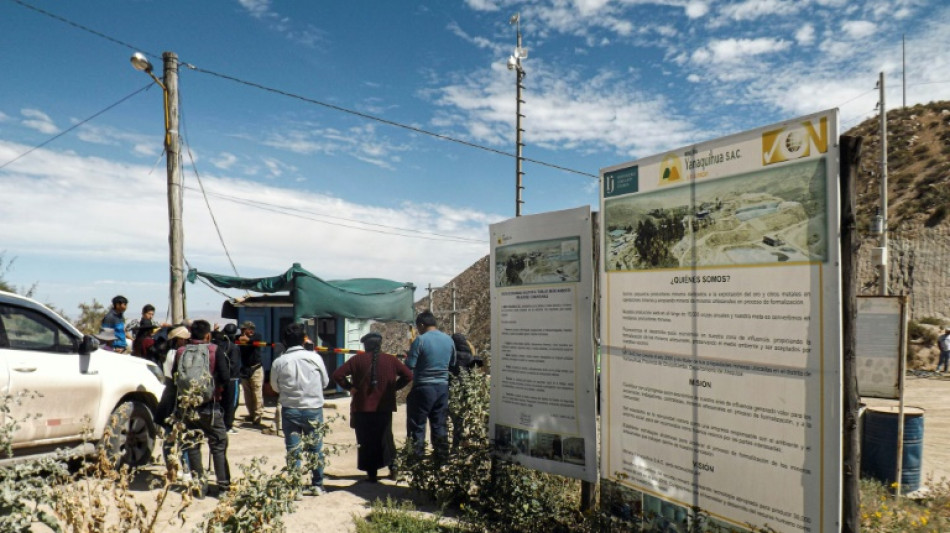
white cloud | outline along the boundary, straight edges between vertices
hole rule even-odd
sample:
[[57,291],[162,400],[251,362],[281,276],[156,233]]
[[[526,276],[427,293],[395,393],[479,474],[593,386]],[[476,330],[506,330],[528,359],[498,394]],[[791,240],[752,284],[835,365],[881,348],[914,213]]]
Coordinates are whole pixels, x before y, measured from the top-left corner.
[[365,123],[343,130],[313,125],[307,128],[297,127],[281,132],[272,132],[263,134],[263,140],[256,137],[250,139],[267,146],[305,155],[315,154],[336,155],[347,155],[383,168],[392,169],[394,163],[398,162],[398,154],[409,149],[406,144],[399,144],[377,133],[376,125]]
[[269,13],[271,1],[269,0],[238,0],[243,7],[256,18],[264,18]]
[[610,0],[573,0],[573,3],[578,12],[584,17],[594,15],[602,11],[604,7],[610,3]]
[[60,130],[55,124],[51,117],[39,110],[26,108],[21,110],[21,114],[26,118],[21,123],[25,126],[45,134],[52,135],[60,132]]
[[4,113],[2,112],[0,112],[0,122],[4,122],[10,120],[10,117]]
[[227,170],[231,169],[238,159],[237,156],[228,152],[221,152],[218,156],[210,160],[211,164],[218,168],[222,170]]
[[785,50],[791,45],[788,41],[772,38],[741,39],[730,38],[719,40],[712,40],[706,47],[693,51],[692,60],[696,63],[705,63],[710,61],[714,63],[734,63],[750,57]]
[[815,29],[813,25],[806,23],[795,32],[795,38],[797,43],[804,46],[812,44],[815,39]]
[[[414,282],[419,286],[444,283],[488,253],[487,225],[506,218],[496,214],[445,204],[408,204],[396,207],[379,207],[367,202],[371,195],[354,202],[296,187],[280,187],[206,172],[201,179],[229,252],[243,276],[273,276],[297,262],[324,279],[375,277]],[[53,301],[66,309],[75,309],[76,301],[91,302],[90,292],[112,296],[120,289],[138,305],[150,300],[160,308],[167,293],[168,236],[165,179],[156,179],[148,165],[129,165],[107,160],[42,149],[0,171],[0,194],[7,207],[0,211],[0,227],[4,227],[4,249],[24,262],[30,260],[68,264],[70,277],[83,268],[91,270],[81,285],[85,291],[73,301]],[[207,272],[232,273],[198,188],[186,185],[184,203],[185,257],[194,267]],[[0,140],[0,161],[11,159],[30,147]],[[192,295],[203,286],[188,284],[190,309],[197,305]],[[29,278],[45,290],[56,285],[45,279]],[[94,288],[89,279],[105,280],[125,279]],[[36,206],[56,206],[37,218]],[[219,306],[222,297],[212,294],[208,298]],[[315,251],[332,261],[316,261]],[[419,261],[418,257],[434,257],[440,261]],[[436,232],[449,238],[429,235]]]
[[269,29],[284,35],[288,39],[311,48],[324,39],[324,33],[315,27],[309,24],[302,26],[296,23],[290,18],[272,10],[271,0],[238,0],[241,6],[253,17],[265,23]]
[[[522,109],[526,116],[526,142],[554,149],[559,148],[585,151],[611,149],[628,156],[634,154],[644,155],[683,144],[694,131],[692,125],[670,112],[668,104],[662,96],[644,94],[620,74],[604,72],[589,78],[570,72],[560,72],[536,61],[531,71],[532,86],[525,96],[527,102]],[[462,82],[439,88],[435,102],[441,109],[433,123],[441,129],[463,130],[460,134],[477,141],[496,145],[509,143],[515,114],[515,104],[511,92],[511,73],[497,63],[490,71],[475,72]]]
[[855,40],[859,40],[874,34],[876,30],[876,25],[872,22],[861,20],[855,20],[853,21],[847,21],[843,22],[841,27],[843,32],[850,38]]
[[262,157],[261,161],[268,171],[270,178],[279,178],[286,172],[296,172],[297,168],[292,165],[287,164],[278,159],[270,157]]
[[490,0],[465,0],[465,2],[468,6],[474,10],[479,11],[496,11],[500,8],[494,1]]
[[685,6],[685,13],[688,18],[693,19],[702,17],[709,12],[709,6],[707,2],[702,0],[689,0]]
[[[155,157],[163,151],[163,141],[161,137],[150,136],[119,129],[106,125],[98,125],[94,123],[88,122],[78,128],[75,133],[77,138],[88,143],[111,146],[123,146],[128,148],[132,154],[147,157]],[[78,121],[73,119],[74,123]]]
[[721,10],[721,14],[725,17],[738,21],[756,20],[762,17],[779,16],[794,14],[807,5],[806,3],[799,0],[745,0],[740,2],[726,5]]
[[455,35],[459,37],[464,41],[474,45],[478,48],[491,50],[493,55],[500,56],[505,56],[511,53],[512,47],[511,43],[505,44],[493,41],[487,38],[478,36],[473,36],[467,33],[457,22],[453,21],[448,24],[448,30]]

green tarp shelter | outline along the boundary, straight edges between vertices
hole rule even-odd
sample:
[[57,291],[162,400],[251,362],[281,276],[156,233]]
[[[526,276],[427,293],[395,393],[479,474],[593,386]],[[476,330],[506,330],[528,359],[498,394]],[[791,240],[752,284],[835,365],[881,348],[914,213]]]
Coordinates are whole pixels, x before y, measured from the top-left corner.
[[345,318],[398,321],[411,323],[415,318],[413,305],[415,288],[413,284],[375,278],[364,278],[348,280],[325,281],[302,268],[299,263],[295,263],[288,271],[278,276],[262,278],[246,278],[189,270],[187,278],[192,284],[200,277],[216,287],[238,289],[268,294],[287,291],[293,299],[294,319],[331,316]]

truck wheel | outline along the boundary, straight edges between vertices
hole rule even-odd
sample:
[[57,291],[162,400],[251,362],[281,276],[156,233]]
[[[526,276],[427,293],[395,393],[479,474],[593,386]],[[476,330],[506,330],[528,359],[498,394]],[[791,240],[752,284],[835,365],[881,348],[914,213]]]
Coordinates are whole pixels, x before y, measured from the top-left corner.
[[133,467],[144,466],[150,462],[155,441],[156,430],[152,413],[145,404],[135,401],[128,401],[118,405],[111,415],[108,424],[110,436],[103,442],[106,452],[117,468],[126,465]]

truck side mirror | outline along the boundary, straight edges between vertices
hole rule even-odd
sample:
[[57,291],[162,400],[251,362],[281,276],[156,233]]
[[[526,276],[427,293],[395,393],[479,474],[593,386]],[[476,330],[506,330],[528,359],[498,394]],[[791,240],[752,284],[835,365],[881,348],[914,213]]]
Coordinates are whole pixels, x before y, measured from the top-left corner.
[[84,335],[80,343],[79,348],[79,355],[88,355],[95,351],[99,348],[99,341],[94,337],[90,335]]

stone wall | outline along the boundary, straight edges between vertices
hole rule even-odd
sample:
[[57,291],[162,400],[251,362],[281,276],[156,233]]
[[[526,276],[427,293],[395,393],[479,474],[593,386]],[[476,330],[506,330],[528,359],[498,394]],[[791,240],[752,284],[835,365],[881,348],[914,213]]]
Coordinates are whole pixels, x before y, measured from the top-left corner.
[[[889,293],[908,295],[909,319],[916,320],[926,317],[937,317],[950,321],[950,226],[943,224],[932,228],[919,227],[901,231],[892,230],[888,243]],[[871,250],[879,244],[876,238],[867,238],[862,241],[858,254],[858,295],[878,294],[879,272],[871,263]]]

